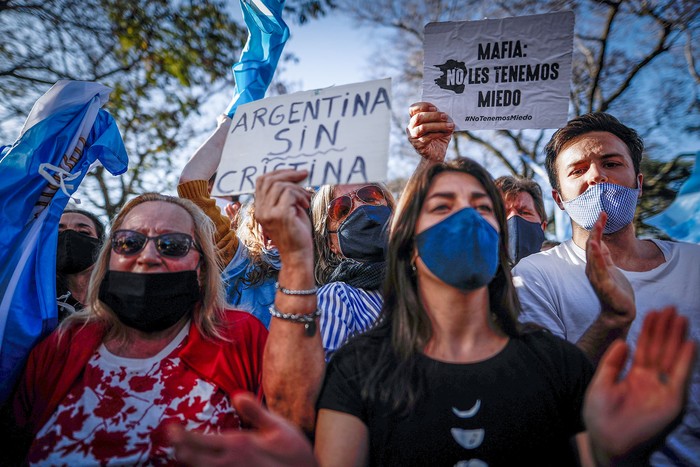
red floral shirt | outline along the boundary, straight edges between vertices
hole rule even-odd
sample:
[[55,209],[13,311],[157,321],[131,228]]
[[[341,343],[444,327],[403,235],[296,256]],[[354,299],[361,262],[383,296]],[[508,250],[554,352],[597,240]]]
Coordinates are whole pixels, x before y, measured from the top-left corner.
[[175,464],[174,454],[167,441],[166,426],[171,423],[178,423],[189,429],[205,432],[219,432],[223,429],[240,428],[240,421],[226,394],[212,384],[199,378],[195,372],[181,361],[180,354],[186,343],[189,326],[185,326],[178,336],[156,356],[145,359],[122,358],[111,354],[103,345],[93,354],[81,378],[77,381],[49,420],[40,430],[31,446],[28,459],[30,464],[72,465],[97,464],[160,465]]

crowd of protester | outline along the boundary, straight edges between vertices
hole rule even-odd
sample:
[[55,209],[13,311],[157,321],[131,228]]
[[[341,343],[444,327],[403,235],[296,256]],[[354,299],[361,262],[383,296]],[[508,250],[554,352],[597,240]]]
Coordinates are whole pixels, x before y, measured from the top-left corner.
[[455,128],[448,115],[424,101],[410,107],[407,138],[422,158],[404,190],[396,198],[382,182],[303,188],[306,171],[279,170],[257,179],[254,201],[222,211],[211,194],[210,183],[217,169],[231,120],[224,116],[181,171],[177,197],[145,192],[128,202],[111,221],[108,232],[96,216],[83,210],[65,210],[59,224],[56,272],[60,326],[32,351],[11,399],[2,404],[1,418],[7,465],[429,465],[490,466],[503,465],[700,465],[700,382],[694,343],[700,329],[700,245],[638,238],[632,224],[643,181],[640,164],[644,147],[640,135],[607,113],[577,116],[554,134],[544,150],[554,201],[572,217],[572,239],[546,246],[547,217],[541,188],[533,180],[509,176],[496,179],[471,158],[444,159]]

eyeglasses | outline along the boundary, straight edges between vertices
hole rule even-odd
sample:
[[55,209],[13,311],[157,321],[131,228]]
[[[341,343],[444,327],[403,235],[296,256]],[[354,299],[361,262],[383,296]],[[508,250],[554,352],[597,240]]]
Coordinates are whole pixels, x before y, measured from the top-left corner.
[[166,257],[177,258],[186,256],[192,247],[201,252],[190,235],[183,233],[167,233],[153,237],[147,236],[139,232],[130,230],[118,230],[113,233],[111,238],[112,250],[117,254],[127,256],[133,255],[139,253],[145,246],[149,240],[153,240],[159,254]]
[[361,203],[372,205],[379,205],[385,198],[384,194],[380,187],[375,185],[367,185],[356,190],[333,199],[328,205],[328,214],[329,218],[336,221],[340,221],[351,212],[353,204],[353,198],[357,198]]

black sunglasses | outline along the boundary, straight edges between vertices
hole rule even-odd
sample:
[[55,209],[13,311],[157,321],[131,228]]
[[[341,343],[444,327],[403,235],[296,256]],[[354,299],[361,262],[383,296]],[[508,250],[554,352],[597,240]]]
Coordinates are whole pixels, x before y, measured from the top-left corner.
[[149,240],[153,240],[159,254],[163,256],[177,258],[186,256],[192,247],[201,252],[190,235],[183,233],[167,233],[152,237],[147,236],[139,232],[130,230],[119,230],[112,233],[111,240],[113,252],[117,254],[127,256],[139,253],[145,246]]

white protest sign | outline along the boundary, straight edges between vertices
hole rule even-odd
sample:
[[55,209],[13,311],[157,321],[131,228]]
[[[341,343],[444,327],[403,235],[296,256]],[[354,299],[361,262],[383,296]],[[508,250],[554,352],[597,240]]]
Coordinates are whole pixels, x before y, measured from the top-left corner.
[[254,192],[256,177],[278,169],[308,170],[310,176],[303,182],[307,187],[328,184],[347,184],[385,181],[387,173],[391,107],[391,79],[383,79],[268,98],[239,106],[233,118],[224,148],[212,195],[231,195]]
[[558,128],[566,124],[570,89],[574,20],[574,12],[567,11],[547,14],[491,20],[460,22],[429,23],[425,28],[424,57],[423,101],[432,103],[451,116],[458,130],[546,128]]

